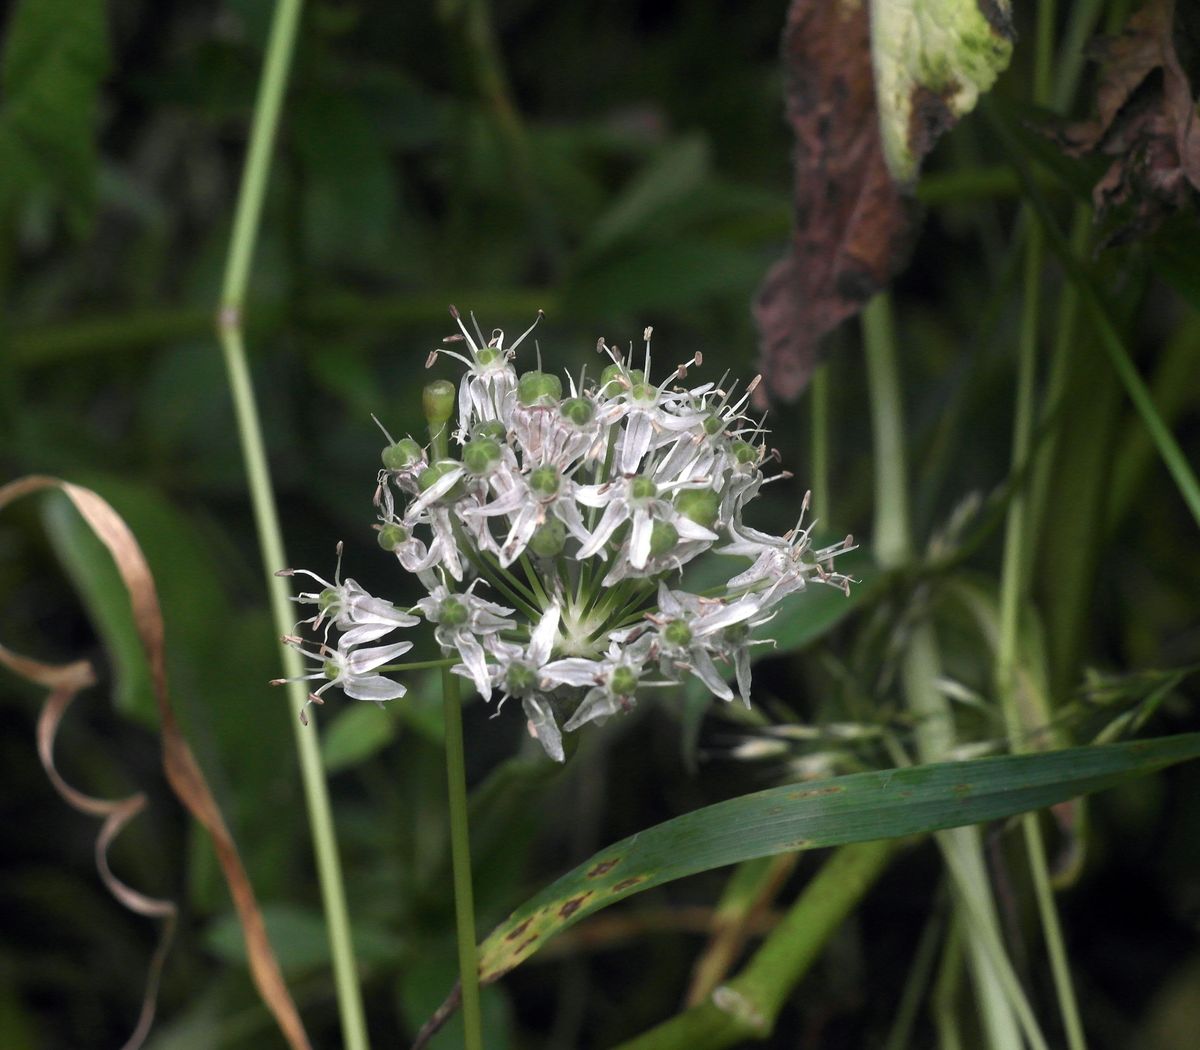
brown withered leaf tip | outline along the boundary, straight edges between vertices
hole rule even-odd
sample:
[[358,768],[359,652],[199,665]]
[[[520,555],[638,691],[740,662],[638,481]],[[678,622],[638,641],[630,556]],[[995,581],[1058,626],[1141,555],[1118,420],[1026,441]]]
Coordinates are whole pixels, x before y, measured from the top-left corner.
[[1100,247],[1123,242],[1150,232],[1169,214],[1187,205],[1200,189],[1200,126],[1195,89],[1187,73],[1200,74],[1200,16],[1189,2],[1177,6],[1174,0],[1148,0],[1128,21],[1120,36],[1099,38],[1089,46],[1089,55],[1102,65],[1096,93],[1096,116],[1090,120],[1061,126],[1056,136],[1066,152],[1076,157],[1095,152],[1112,157],[1112,163],[1092,191],[1097,223],[1112,221]]
[[795,135],[794,170],[794,228],[789,252],[769,270],[752,307],[760,338],[760,369],[766,381],[755,396],[793,399],[802,391],[815,367],[820,341],[840,323],[855,314],[875,294],[905,262],[915,226],[915,208],[890,177],[883,155],[876,107],[867,7],[861,0],[792,0],[783,35],[786,113]]

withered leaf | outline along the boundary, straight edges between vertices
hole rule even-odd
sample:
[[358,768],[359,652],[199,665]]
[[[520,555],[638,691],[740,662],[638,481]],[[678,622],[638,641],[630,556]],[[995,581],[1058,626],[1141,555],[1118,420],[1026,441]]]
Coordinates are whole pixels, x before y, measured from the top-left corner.
[[[165,775],[176,796],[210,835],[242,927],[252,978],[291,1050],[310,1050],[310,1044],[268,938],[262,913],[233,839],[206,780],[189,747],[171,707],[166,677],[164,627],[153,576],[137,541],[123,519],[94,491],[56,478],[33,475],[0,486],[0,509],[22,496],[44,491],[61,491],[108,550],[128,593],[135,626],[149,667],[160,720]],[[151,962],[139,1019],[123,1050],[135,1050],[144,1043],[154,1017],[159,980],[177,918],[176,904],[140,893],[116,877],[108,865],[108,848],[119,833],[147,804],[141,792],[114,802],[78,792],[61,777],[54,760],[54,743],[61,720],[78,692],[96,683],[92,667],[86,660],[63,665],[45,664],[0,646],[0,664],[49,691],[37,725],[38,752],[45,771],[58,793],[74,808],[104,821],[97,839],[96,862],[102,881],[115,898],[135,913],[163,920],[159,944]]]
[[[792,0],[783,35],[786,111],[796,139],[794,158],[794,228],[789,252],[770,269],[755,299],[754,314],[760,337],[760,368],[766,381],[760,389],[785,400],[799,395],[815,366],[820,341],[839,324],[854,314],[903,267],[914,234],[917,209],[905,189],[934,143],[991,83],[1012,49],[1007,0],[919,0],[877,5],[873,13],[865,0]],[[876,88],[887,95],[882,122]]]
[[1098,152],[1114,159],[1092,191],[1097,223],[1111,222],[1103,244],[1115,244],[1152,231],[1166,215],[1185,206],[1200,189],[1200,131],[1196,94],[1183,59],[1193,63],[1200,47],[1200,27],[1187,4],[1177,6],[1173,0],[1150,0],[1130,17],[1121,35],[1094,40],[1088,54],[1102,65],[1096,96],[1096,118],[1062,127],[1057,135],[1066,152],[1075,156]]

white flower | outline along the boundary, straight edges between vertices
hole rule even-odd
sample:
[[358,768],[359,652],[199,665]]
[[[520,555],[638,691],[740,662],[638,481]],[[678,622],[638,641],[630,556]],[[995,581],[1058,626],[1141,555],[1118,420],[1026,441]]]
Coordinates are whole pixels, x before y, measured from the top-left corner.
[[490,340],[485,341],[476,324],[477,343],[465,326],[457,309],[452,306],[450,312],[460,328],[461,335],[448,338],[445,342],[465,341],[471,353],[471,358],[443,349],[435,350],[430,356],[430,363],[439,354],[456,358],[468,366],[459,387],[459,431],[468,432],[471,417],[499,419],[504,405],[516,386],[516,375],[509,363],[516,349],[542,319],[541,310],[532,326],[508,349],[503,347],[504,335],[502,330],[495,330]]
[[282,570],[276,574],[282,576],[305,575],[320,583],[323,589],[319,592],[303,592],[291,599],[302,604],[316,604],[318,612],[311,618],[301,622],[318,630],[326,619],[324,635],[326,639],[331,625],[344,632],[339,644],[348,648],[377,639],[398,628],[414,626],[419,622],[418,618],[398,609],[389,601],[372,596],[353,579],[340,580],[342,546],[339,542],[335,583],[330,583],[309,570]]
[[644,636],[628,645],[613,643],[604,657],[598,660],[570,657],[549,663],[541,669],[540,677],[545,686],[575,686],[588,688],[577,708],[563,728],[570,732],[591,721],[601,723],[613,714],[631,709],[644,671],[644,665],[651,648],[651,640]]
[[427,620],[438,625],[434,636],[444,650],[457,649],[464,662],[453,671],[473,680],[478,690],[485,700],[489,700],[492,692],[492,684],[481,639],[515,627],[515,622],[507,617],[514,611],[483,599],[473,593],[473,588],[480,581],[475,581],[465,592],[453,593],[444,585],[437,585],[427,597],[417,602]]
[[493,684],[504,692],[501,703],[510,696],[520,697],[529,732],[553,760],[560,762],[565,760],[560,731],[554,716],[552,700],[546,691],[540,687],[539,675],[552,653],[560,621],[560,607],[553,604],[542,614],[526,648],[502,641],[495,642],[492,651],[497,660],[493,673]]
[[344,643],[344,637],[335,650],[324,644],[314,650],[305,647],[301,639],[289,636],[283,640],[304,656],[318,663],[317,669],[295,679],[279,679],[272,684],[282,684],[289,681],[325,680],[323,685],[309,693],[309,703],[323,703],[323,694],[332,687],[340,688],[347,696],[353,699],[381,702],[402,697],[408,692],[405,686],[374,672],[378,668],[410,650],[413,642],[405,641],[361,649],[352,649]]

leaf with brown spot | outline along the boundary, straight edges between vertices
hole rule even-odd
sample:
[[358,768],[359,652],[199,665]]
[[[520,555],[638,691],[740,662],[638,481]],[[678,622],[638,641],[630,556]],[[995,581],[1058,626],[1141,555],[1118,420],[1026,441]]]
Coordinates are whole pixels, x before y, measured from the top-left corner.
[[[94,491],[51,477],[29,476],[0,487],[0,509],[22,496],[45,491],[62,491],[108,550],[129,595],[134,624],[149,667],[160,720],[165,776],[178,798],[209,833],[241,922],[252,978],[291,1050],[310,1050],[310,1044],[271,947],[257,900],[231,835],[203,775],[177,723],[168,694],[165,666],[164,628],[153,577],[135,537],[115,510]],[[174,903],[145,896],[117,879],[108,866],[107,850],[122,828],[145,807],[146,797],[140,793],[115,802],[85,796],[66,783],[57,771],[52,750],[60,721],[78,692],[96,682],[91,665],[84,661],[63,665],[45,665],[0,646],[0,661],[17,674],[50,691],[38,721],[38,750],[44,769],[59,794],[77,810],[105,820],[97,839],[96,860],[102,881],[117,900],[138,914],[164,919],[162,935],[151,964],[139,1020],[124,1050],[133,1050],[144,1042],[154,1016],[159,978],[173,932],[177,911]]]
[[1103,65],[1096,95],[1096,116],[1090,120],[1062,126],[1055,135],[1066,152],[1074,156],[1097,152],[1114,159],[1092,191],[1097,223],[1109,223],[1101,246],[1122,242],[1153,231],[1164,217],[1193,201],[1200,188],[1200,125],[1194,81],[1200,79],[1200,69],[1185,69],[1184,58],[1200,67],[1200,18],[1191,4],[1176,5],[1174,0],[1150,0],[1131,16],[1120,36],[1093,40],[1088,53]]

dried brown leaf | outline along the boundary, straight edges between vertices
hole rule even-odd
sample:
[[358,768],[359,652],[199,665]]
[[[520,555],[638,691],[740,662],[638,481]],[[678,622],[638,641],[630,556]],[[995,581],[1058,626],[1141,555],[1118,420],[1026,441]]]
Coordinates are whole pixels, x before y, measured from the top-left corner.
[[[271,947],[257,900],[231,835],[176,720],[169,699],[165,669],[164,627],[153,577],[134,535],[113,508],[95,492],[52,477],[30,476],[0,487],[0,509],[24,495],[53,489],[64,493],[109,551],[128,592],[138,634],[149,665],[160,717],[165,775],[178,798],[210,834],[242,926],[252,978],[292,1050],[310,1050],[310,1044]],[[96,682],[92,666],[84,660],[61,665],[44,664],[0,646],[0,662],[22,677],[49,690],[38,723],[38,752],[47,775],[60,795],[75,809],[104,820],[96,845],[96,862],[102,881],[116,899],[135,913],[164,920],[162,935],[151,964],[139,1021],[124,1050],[134,1050],[143,1043],[153,1019],[159,978],[178,912],[174,903],[146,896],[117,879],[108,866],[107,851],[120,830],[144,808],[147,799],[142,792],[118,801],[97,799],[73,789],[58,773],[52,752],[60,721],[78,692]]]
[[1185,206],[1200,189],[1200,122],[1197,118],[1197,99],[1180,54],[1194,55],[1200,46],[1200,29],[1173,0],[1150,0],[1131,16],[1120,36],[1094,40],[1088,51],[1102,66],[1096,93],[1096,117],[1062,127],[1057,135],[1066,152],[1078,156],[1097,151],[1114,159],[1092,192],[1097,222],[1106,222],[1115,210],[1128,206],[1131,211],[1104,238],[1107,245],[1153,231],[1165,216]]
[[827,3],[816,0],[792,0],[783,36],[786,112],[796,138],[794,161],[794,227],[789,253],[772,267],[758,292],[753,311],[760,335],[760,366],[771,396],[791,400],[804,388],[816,364],[820,340],[844,320],[856,314],[904,263],[914,228],[914,209],[890,175],[883,154],[875,97],[867,5],[860,0]]

